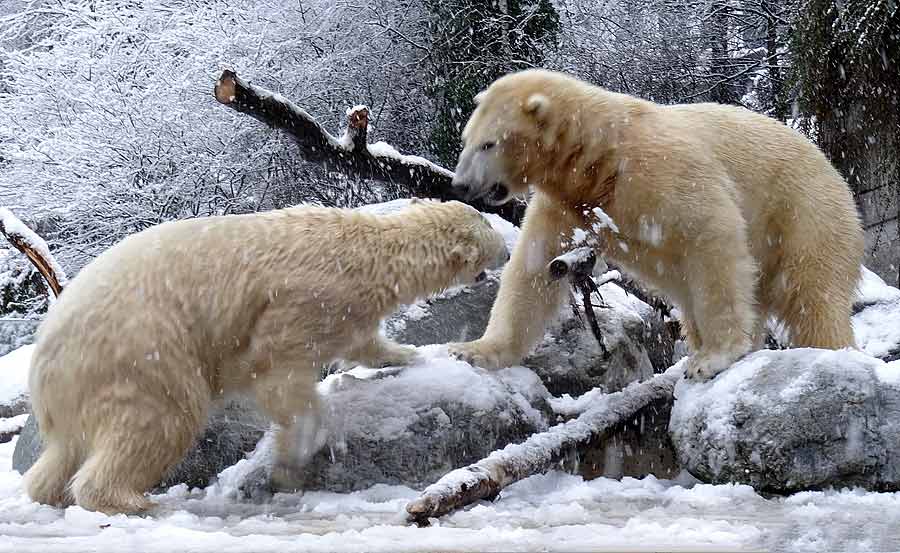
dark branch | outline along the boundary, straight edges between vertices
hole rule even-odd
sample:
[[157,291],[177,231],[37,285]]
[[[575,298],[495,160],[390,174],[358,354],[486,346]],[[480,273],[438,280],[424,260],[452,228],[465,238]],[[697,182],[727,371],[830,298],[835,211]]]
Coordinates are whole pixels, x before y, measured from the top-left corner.
[[[463,200],[452,189],[453,172],[421,157],[403,155],[385,144],[366,144],[368,112],[364,107],[351,110],[347,136],[339,140],[325,130],[309,113],[277,94],[244,81],[230,70],[225,70],[215,85],[214,94],[219,102],[237,111],[248,115],[291,136],[298,145],[306,161],[323,165],[327,170],[339,172],[356,179],[369,179],[403,185],[417,196],[447,200],[454,199]],[[496,213],[516,224],[520,223],[525,206],[519,202],[510,202],[502,206],[491,206],[479,201],[469,201],[471,205],[482,211]]]

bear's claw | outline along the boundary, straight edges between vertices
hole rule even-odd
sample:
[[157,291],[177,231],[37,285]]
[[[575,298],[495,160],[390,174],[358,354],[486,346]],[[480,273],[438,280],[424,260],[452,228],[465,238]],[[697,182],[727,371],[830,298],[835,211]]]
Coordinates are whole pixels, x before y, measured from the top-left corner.
[[502,368],[515,364],[515,361],[509,361],[498,348],[488,345],[480,341],[474,341],[463,343],[454,343],[448,345],[448,354],[452,357],[470,364],[470,365],[491,370]]

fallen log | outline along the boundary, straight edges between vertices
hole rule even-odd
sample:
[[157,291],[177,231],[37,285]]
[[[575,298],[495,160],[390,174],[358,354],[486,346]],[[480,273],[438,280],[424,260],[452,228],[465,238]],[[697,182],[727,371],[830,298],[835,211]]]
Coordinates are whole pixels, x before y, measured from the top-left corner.
[[[463,200],[452,188],[453,172],[419,156],[402,154],[385,142],[367,143],[368,108],[360,105],[348,110],[348,128],[340,138],[334,137],[307,112],[279,94],[251,84],[238,77],[233,71],[224,70],[214,87],[215,98],[222,104],[286,133],[296,142],[307,161],[323,165],[327,170],[341,172],[352,178],[369,179],[403,185],[417,196],[447,200],[454,199]],[[477,200],[467,202],[482,211],[496,213],[515,224],[519,224],[524,213],[524,205],[516,200],[500,206],[493,206]]]
[[58,297],[67,282],[66,274],[51,253],[45,241],[20,220],[8,209],[0,206],[0,231],[9,242],[29,259],[46,281],[54,296]]
[[585,451],[588,445],[608,436],[611,430],[654,401],[671,398],[676,383],[684,373],[680,363],[646,381],[632,384],[621,391],[598,398],[598,403],[574,419],[532,436],[520,444],[512,444],[471,465],[452,471],[424,490],[420,496],[406,506],[408,521],[427,526],[429,518],[438,517],[483,499],[492,500],[508,485],[532,475],[548,471],[573,454]]

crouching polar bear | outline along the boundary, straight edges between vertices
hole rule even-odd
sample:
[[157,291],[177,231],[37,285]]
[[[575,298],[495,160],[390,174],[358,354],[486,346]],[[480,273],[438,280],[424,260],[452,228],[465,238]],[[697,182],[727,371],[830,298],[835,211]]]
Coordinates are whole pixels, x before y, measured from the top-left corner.
[[[513,365],[529,352],[565,295],[564,286],[548,279],[546,264],[559,253],[575,228],[592,229],[602,253],[669,297],[680,309],[686,337],[693,352],[686,369],[689,377],[710,378],[750,351],[764,346],[767,316],[778,316],[789,331],[792,345],[838,349],[854,345],[850,316],[863,250],[863,236],[857,212],[847,185],[825,156],[799,133],[774,120],[741,108],[712,104],[664,106],[605,90],[555,72],[530,70],[500,78],[476,98],[478,105],[463,131],[464,146],[453,183],[467,195],[499,204],[533,186],[537,190],[526,211],[523,231],[503,276],[487,329],[479,340],[451,346],[452,353],[486,368]],[[611,224],[599,225],[596,214],[613,219]]]
[[378,334],[379,321],[399,305],[455,284],[477,281],[485,269],[499,267],[509,258],[503,238],[477,210],[458,202],[415,202],[395,215],[375,216],[351,210],[300,207],[259,214],[205,218],[162,224],[127,238],[91,262],[65,290],[40,327],[30,373],[32,403],[44,443],[44,451],[25,477],[27,491],[34,500],[48,504],[79,506],[108,513],[139,512],[152,506],[144,494],[184,455],[205,423],[212,400],[232,392],[248,392],[279,427],[272,481],[276,487],[290,484],[292,473],[314,452],[319,413],[315,386],[322,367],[338,358],[374,366],[407,364],[415,357],[415,349],[388,341]]

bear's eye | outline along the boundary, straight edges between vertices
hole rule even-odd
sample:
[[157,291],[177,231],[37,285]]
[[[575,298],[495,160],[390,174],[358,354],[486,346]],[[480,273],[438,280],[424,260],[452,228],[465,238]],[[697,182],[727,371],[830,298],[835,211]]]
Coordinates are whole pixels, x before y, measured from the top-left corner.
[[493,142],[486,142],[481,145],[481,151],[487,151],[495,147],[497,143]]

